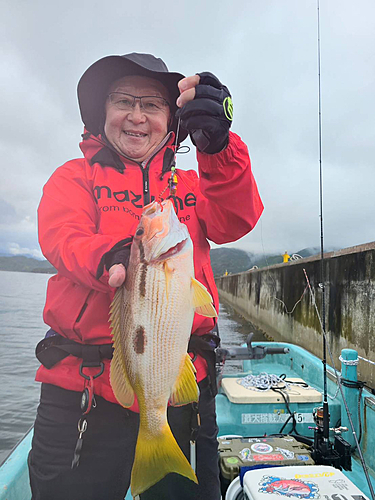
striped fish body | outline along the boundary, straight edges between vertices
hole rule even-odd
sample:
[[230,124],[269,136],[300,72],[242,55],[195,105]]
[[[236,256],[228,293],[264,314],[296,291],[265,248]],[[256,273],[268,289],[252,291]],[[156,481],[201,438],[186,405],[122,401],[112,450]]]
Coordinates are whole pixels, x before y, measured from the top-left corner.
[[110,379],[115,396],[124,407],[131,407],[136,394],[140,412],[140,425],[131,480],[132,496],[140,494],[171,472],[176,472],[196,482],[195,474],[175,441],[168,424],[166,411],[169,401],[176,406],[198,401],[198,389],[195,379],[195,369],[187,353],[187,348],[195,311],[205,315],[216,316],[211,297],[203,286],[194,279],[193,246],[186,225],[179,223],[170,199],[161,203],[155,202],[144,208],[141,220],[134,237],[125,284],[116,293],[111,309],[111,323],[114,342],[114,355],[111,365]]

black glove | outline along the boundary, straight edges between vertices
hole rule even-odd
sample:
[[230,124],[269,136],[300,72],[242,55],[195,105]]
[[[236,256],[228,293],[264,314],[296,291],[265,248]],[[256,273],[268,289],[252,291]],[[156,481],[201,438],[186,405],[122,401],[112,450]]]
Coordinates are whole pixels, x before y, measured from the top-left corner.
[[104,267],[108,271],[113,265],[118,264],[123,264],[126,270],[129,262],[132,238],[127,238],[120,241],[114,245],[115,246],[103,255],[99,263],[96,275],[96,279],[100,279],[104,271]]
[[200,83],[195,87],[196,93],[195,98],[187,103],[181,108],[177,110],[176,117],[181,119],[181,126],[189,132],[192,141],[199,151],[210,154],[214,154],[219,152],[227,146],[229,138],[229,129],[232,123],[233,115],[233,106],[229,90],[210,72],[197,73],[200,77]]

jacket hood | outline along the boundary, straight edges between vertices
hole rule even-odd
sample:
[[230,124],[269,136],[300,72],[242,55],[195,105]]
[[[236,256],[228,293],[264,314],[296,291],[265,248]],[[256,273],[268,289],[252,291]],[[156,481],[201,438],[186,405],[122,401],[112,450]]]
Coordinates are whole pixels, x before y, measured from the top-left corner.
[[142,165],[154,156],[161,154],[163,154],[163,161],[162,174],[170,170],[174,159],[174,146],[175,134],[172,132],[169,133],[151,155],[142,162],[138,162],[117,153],[102,135],[96,136],[93,135],[85,129],[84,133],[82,135],[82,141],[79,146],[86,160],[92,165],[95,163],[99,163],[102,167],[107,166],[112,167],[122,172],[126,169],[127,164],[138,165]]

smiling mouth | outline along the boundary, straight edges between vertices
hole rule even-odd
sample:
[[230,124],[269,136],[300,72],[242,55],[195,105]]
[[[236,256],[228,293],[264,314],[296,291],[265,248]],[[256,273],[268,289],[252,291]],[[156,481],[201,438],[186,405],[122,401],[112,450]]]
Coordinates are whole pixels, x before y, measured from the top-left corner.
[[142,138],[147,136],[147,134],[141,132],[137,132],[123,131],[124,134],[131,137]]

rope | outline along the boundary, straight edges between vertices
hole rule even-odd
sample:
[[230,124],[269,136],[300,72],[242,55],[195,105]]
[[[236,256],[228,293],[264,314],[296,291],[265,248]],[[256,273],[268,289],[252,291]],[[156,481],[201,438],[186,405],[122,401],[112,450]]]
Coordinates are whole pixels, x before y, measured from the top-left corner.
[[291,258],[290,259],[291,261],[295,261],[300,259],[304,259],[303,258],[300,254],[292,254]]
[[358,356],[357,360],[344,360],[340,354],[339,359],[344,365],[351,366],[357,366],[359,363],[359,359],[360,359],[375,366],[375,362],[372,361],[362,357],[358,355]]
[[372,361],[367,359],[360,356],[358,356],[358,358],[373,365],[375,365],[375,362]]
[[299,436],[296,426],[297,424],[294,412],[291,411],[289,394],[285,391],[290,391],[290,386],[298,386],[304,388],[310,388],[305,382],[292,382],[286,379],[285,373],[279,376],[263,372],[257,376],[253,375],[249,375],[241,379],[237,379],[237,383],[243,386],[247,389],[258,391],[267,391],[271,390],[281,395],[286,406],[289,416],[283,425],[279,432],[281,435],[290,421],[292,425],[292,431]]
[[339,359],[341,362],[343,364],[347,366],[357,366],[359,362],[358,358],[355,360],[349,360],[343,359],[341,355],[340,354]]
[[[241,379],[236,380],[238,384],[243,386],[247,389],[261,392],[262,391],[267,391],[273,389],[280,389],[279,385],[283,382],[284,386],[283,389],[290,390],[290,385],[297,385],[304,388],[312,388],[320,392],[316,387],[306,384],[296,383],[290,382],[285,380],[282,376],[280,377],[276,375],[263,372],[257,376],[253,375],[249,375]],[[332,401],[336,399],[340,389],[338,386],[336,392],[333,397],[328,394],[328,398],[332,400]]]
[[336,399],[337,396],[340,391],[339,382],[338,385],[335,395],[333,397],[331,396],[327,393],[328,398],[332,400],[332,401]]
[[302,299],[306,292],[308,288],[308,286],[307,284],[300,298],[295,304],[291,311],[288,311],[285,303],[280,299],[276,297],[274,297],[274,299],[279,301],[280,302],[284,305],[285,312],[288,314],[292,314],[294,311],[296,307],[302,300]]
[[270,374],[263,372],[257,376],[253,375],[249,375],[243,378],[237,380],[237,384],[244,386],[246,389],[258,391],[268,391],[274,387],[278,387],[281,383],[285,384],[286,388],[289,389],[289,384],[285,382],[282,378],[274,374]]
[[[292,382],[286,379],[284,374],[280,376],[274,374],[270,374],[263,372],[258,375],[249,375],[240,379],[237,379],[237,383],[243,386],[247,389],[257,391],[266,391],[276,389],[290,390],[290,386],[297,386],[305,388],[309,388],[308,384],[300,382]],[[282,388],[279,384],[283,384]]]
[[[283,306],[285,310],[286,314],[292,315],[294,311],[297,306],[302,300],[303,297],[308,289],[308,285],[307,285],[298,301],[296,302],[291,310],[292,311],[288,311],[287,307],[284,301],[275,296],[273,296],[274,299],[280,302]],[[271,266],[270,265],[268,261],[264,246],[263,237],[263,228],[262,217],[260,220],[260,230],[261,242],[263,253],[263,255],[265,259],[267,267]],[[271,279],[273,283],[275,292],[273,293],[277,293],[277,284],[275,279],[272,275],[268,269],[266,273]],[[293,254],[294,259],[292,260],[296,260],[296,256],[300,256],[298,257],[303,258],[298,254]],[[258,266],[254,266],[251,270],[255,268]]]

